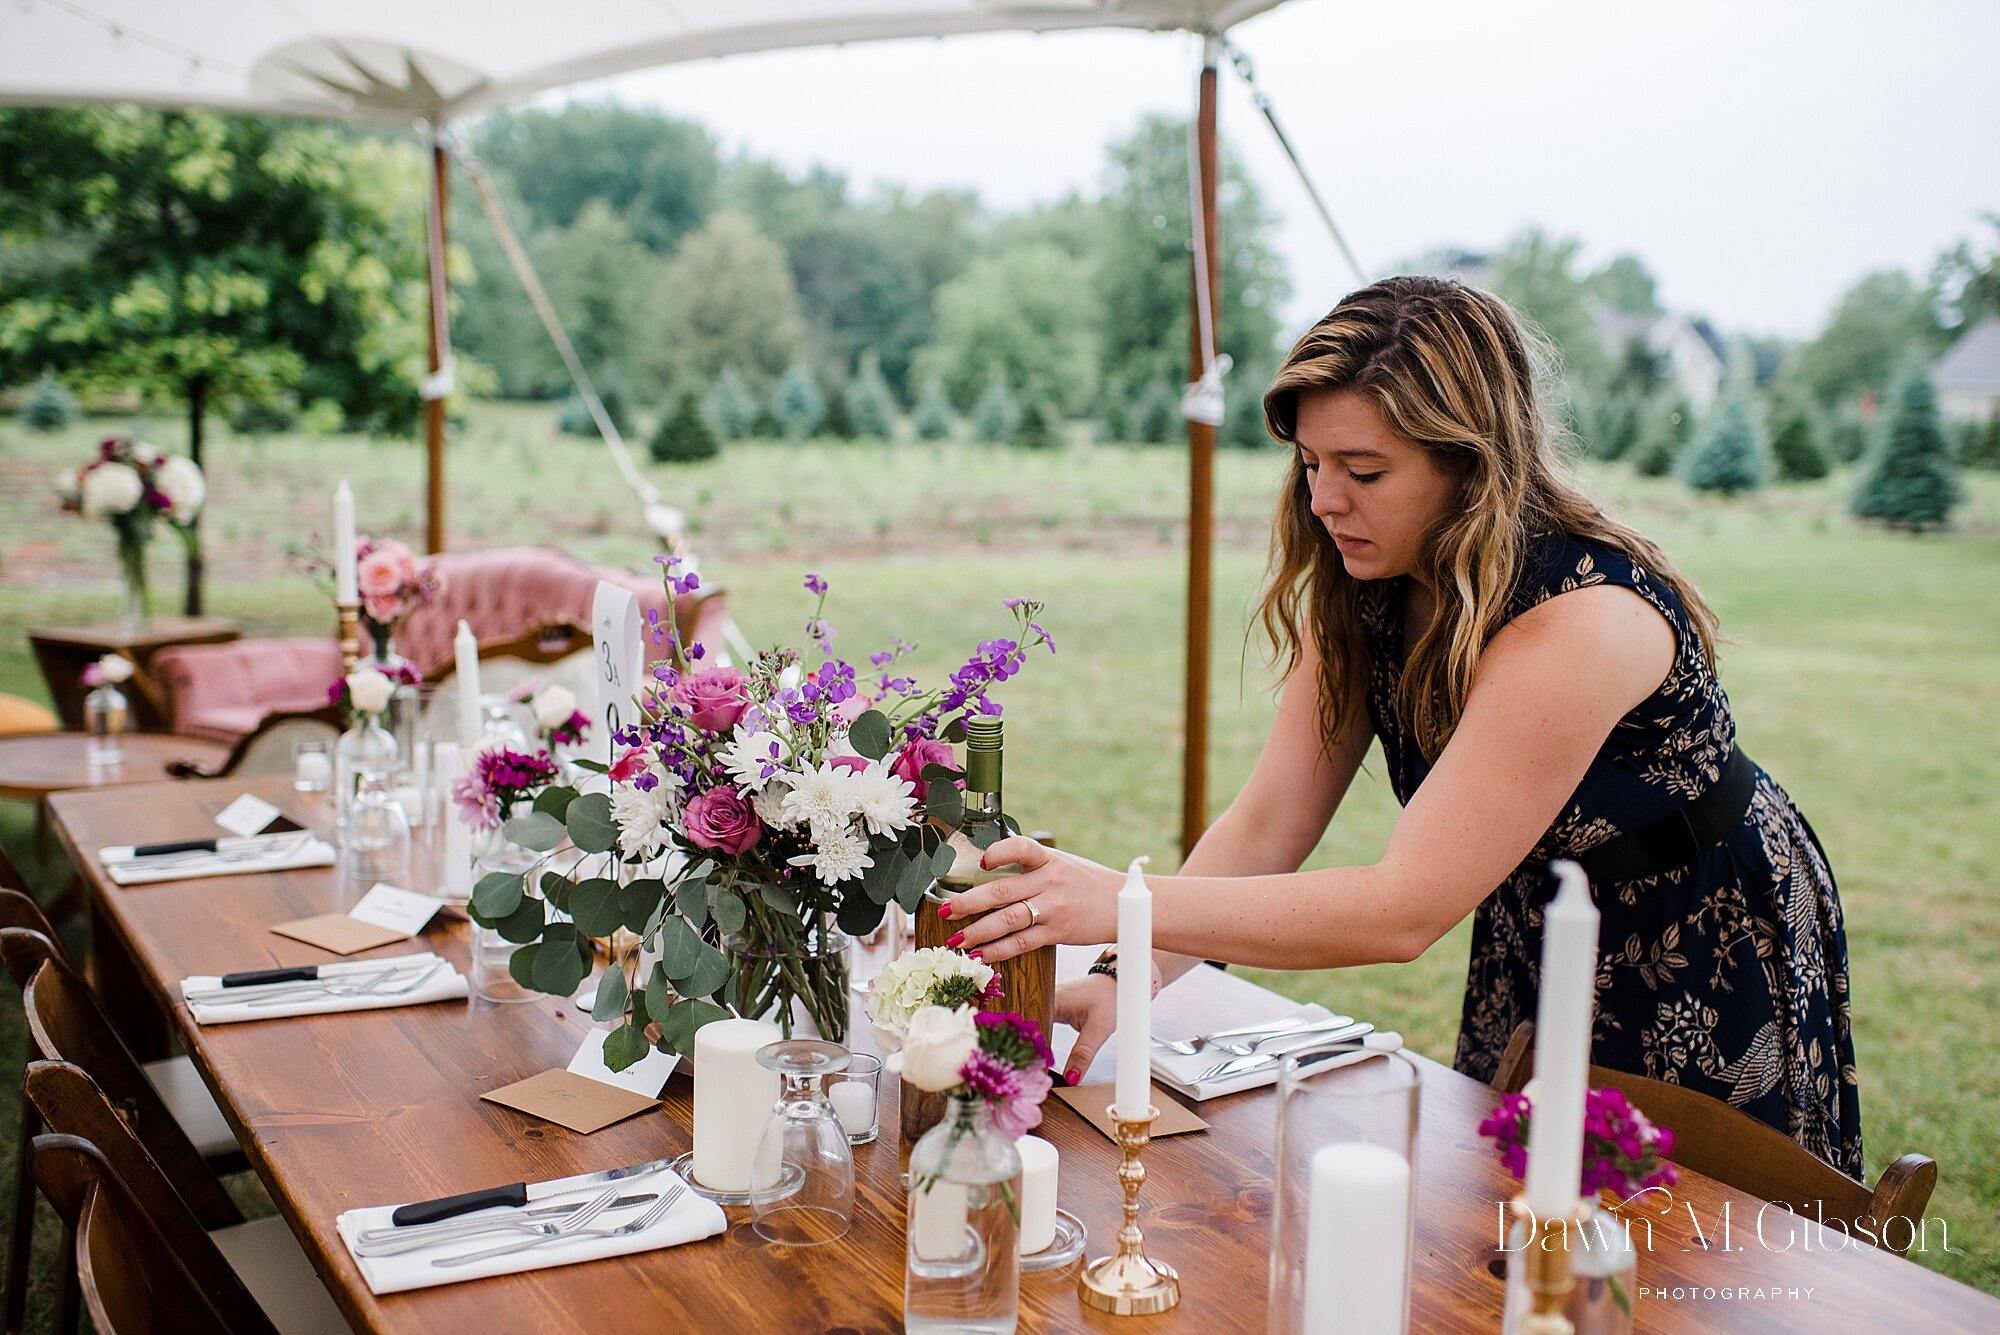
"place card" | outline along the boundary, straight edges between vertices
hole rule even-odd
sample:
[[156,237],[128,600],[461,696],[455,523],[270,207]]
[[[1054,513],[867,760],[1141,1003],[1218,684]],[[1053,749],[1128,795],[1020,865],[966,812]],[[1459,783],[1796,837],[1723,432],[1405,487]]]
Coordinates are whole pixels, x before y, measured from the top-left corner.
[[[1052,1092],[1109,1140],[1116,1140],[1110,1109],[1115,1096],[1115,1081],[1071,1087],[1058,1087]],[[1157,1084],[1151,1086],[1152,1103],[1159,1113],[1149,1128],[1151,1139],[1206,1130],[1209,1123],[1165,1093]]]
[[443,901],[385,883],[376,883],[348,913],[352,918],[412,937],[421,932],[443,905]]
[[548,1070],[497,1090],[484,1093],[481,1098],[557,1124],[584,1135],[659,1106],[657,1100],[569,1070]]
[[339,955],[348,955],[409,939],[408,933],[361,921],[346,914],[328,913],[274,926],[270,930],[277,934],[301,941]]
[[238,797],[215,816],[216,823],[233,835],[247,838],[263,833],[277,820],[283,819],[280,808],[251,794],[245,793]]
[[614,1072],[606,1064],[603,1054],[604,1045],[612,1030],[592,1028],[567,1067],[569,1072],[620,1088],[643,1097],[656,1099],[679,1062],[678,1054],[649,1047],[646,1057],[622,1071]]

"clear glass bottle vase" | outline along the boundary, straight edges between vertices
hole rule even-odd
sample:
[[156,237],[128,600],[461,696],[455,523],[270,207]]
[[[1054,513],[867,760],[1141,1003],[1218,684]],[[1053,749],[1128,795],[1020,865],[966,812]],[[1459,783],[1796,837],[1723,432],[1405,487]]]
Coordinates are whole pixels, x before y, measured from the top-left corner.
[[120,736],[129,726],[129,700],[117,687],[107,682],[95,687],[85,695],[84,710],[87,734],[86,752],[88,763],[99,766],[116,765],[122,758]]
[[[498,929],[472,924],[472,989],[484,1000],[503,1003],[531,1002],[544,995],[522,984],[512,973],[513,958],[526,942],[511,941]],[[541,861],[542,855],[506,838],[500,826],[474,835],[472,882],[475,887],[488,875],[499,874],[522,877],[524,895],[540,898],[532,872]],[[516,811],[502,812],[502,825]]]
[[395,738],[381,726],[379,714],[360,714],[354,725],[339,737],[335,750],[335,776],[334,791],[336,828],[344,835],[350,819],[357,791],[364,777],[374,776],[385,780],[393,791],[400,755]]
[[905,1330],[911,1332],[979,1332],[983,1335],[1008,1335],[1016,1329],[1019,1306],[1019,1248],[1021,1161],[1012,1139],[989,1126],[987,1104],[977,1097],[954,1098],[947,1116],[923,1136],[911,1154],[906,1235]]

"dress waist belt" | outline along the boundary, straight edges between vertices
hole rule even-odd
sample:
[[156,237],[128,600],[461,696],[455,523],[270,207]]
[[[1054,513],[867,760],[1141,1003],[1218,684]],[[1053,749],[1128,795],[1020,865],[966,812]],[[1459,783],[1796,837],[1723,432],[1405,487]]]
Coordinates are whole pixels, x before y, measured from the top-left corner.
[[1582,853],[1576,859],[1594,883],[1621,882],[1652,876],[1686,866],[1699,854],[1719,842],[1739,826],[1753,799],[1756,783],[1756,767],[1739,748],[1733,750],[1717,782],[1686,805],[1646,827],[1626,833]]

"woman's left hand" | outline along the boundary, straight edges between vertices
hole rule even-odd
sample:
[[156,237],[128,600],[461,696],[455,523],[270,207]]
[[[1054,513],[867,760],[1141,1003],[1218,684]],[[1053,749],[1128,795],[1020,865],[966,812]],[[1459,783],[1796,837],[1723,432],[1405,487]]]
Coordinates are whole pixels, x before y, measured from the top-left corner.
[[986,869],[1018,864],[1021,874],[998,879],[951,897],[939,913],[948,921],[982,914],[954,937],[954,948],[976,952],[989,965],[1051,944],[1101,944],[1116,939],[1117,919],[1116,897],[1124,879],[1120,873],[1063,851],[1048,848],[1029,838],[1015,835],[986,849],[982,864]]

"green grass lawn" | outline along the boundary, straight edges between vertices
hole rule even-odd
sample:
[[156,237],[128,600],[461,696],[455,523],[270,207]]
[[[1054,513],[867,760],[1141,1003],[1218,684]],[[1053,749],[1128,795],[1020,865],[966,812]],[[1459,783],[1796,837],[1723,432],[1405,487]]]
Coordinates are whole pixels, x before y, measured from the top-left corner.
[[[1949,1221],[1953,1252],[1918,1259],[1991,1293],[2000,1291],[2000,904],[1990,888],[2000,823],[2000,478],[1975,475],[1955,533],[1919,538],[1860,529],[1843,518],[1849,475],[1723,504],[1615,467],[1590,467],[1586,477],[1605,504],[1658,539],[1715,602],[1728,637],[1724,672],[1746,749],[1788,787],[1829,845],[1847,910],[1869,1174],[1910,1150],[1935,1156],[1942,1176],[1929,1213]],[[723,585],[753,642],[794,636],[810,606],[798,583],[808,568],[829,577],[840,647],[856,657],[897,633],[920,642],[919,668],[932,674],[1007,621],[999,599],[1023,592],[1045,598],[1060,651],[1009,683],[1009,808],[1087,856],[1120,863],[1141,850],[1171,866],[1178,821],[1185,479],[1182,452],[1079,445],[1039,455],[964,444],[739,445],[711,464],[647,471],[690,516],[708,581]],[[317,633],[330,615],[288,563],[324,519],[332,482],[352,477],[365,530],[421,539],[421,450],[405,442],[233,438],[211,445],[213,608],[260,632]],[[587,558],[641,568],[652,551],[599,445],[554,437],[547,407],[478,406],[453,445],[449,499],[453,546],[553,542]],[[108,532],[54,512],[46,478],[88,447],[89,429],[35,438],[0,420],[0,689],[42,695],[22,636],[25,625],[106,614],[114,605]],[[1278,463],[1274,454],[1225,454],[1219,462],[1211,792],[1218,811],[1250,770],[1271,715],[1269,681],[1244,635]],[[1460,1001],[1467,932],[1461,926],[1412,964],[1259,979],[1397,1029],[1428,1055],[1449,1059]],[[1373,759],[1312,859],[1314,866],[1374,859],[1397,811]],[[0,810],[0,836],[14,853],[28,841],[28,813]],[[158,543],[156,583],[178,582],[178,554]],[[17,1012],[0,1013],[0,1047],[19,1047]],[[11,1136],[14,1090],[0,1104]]]

